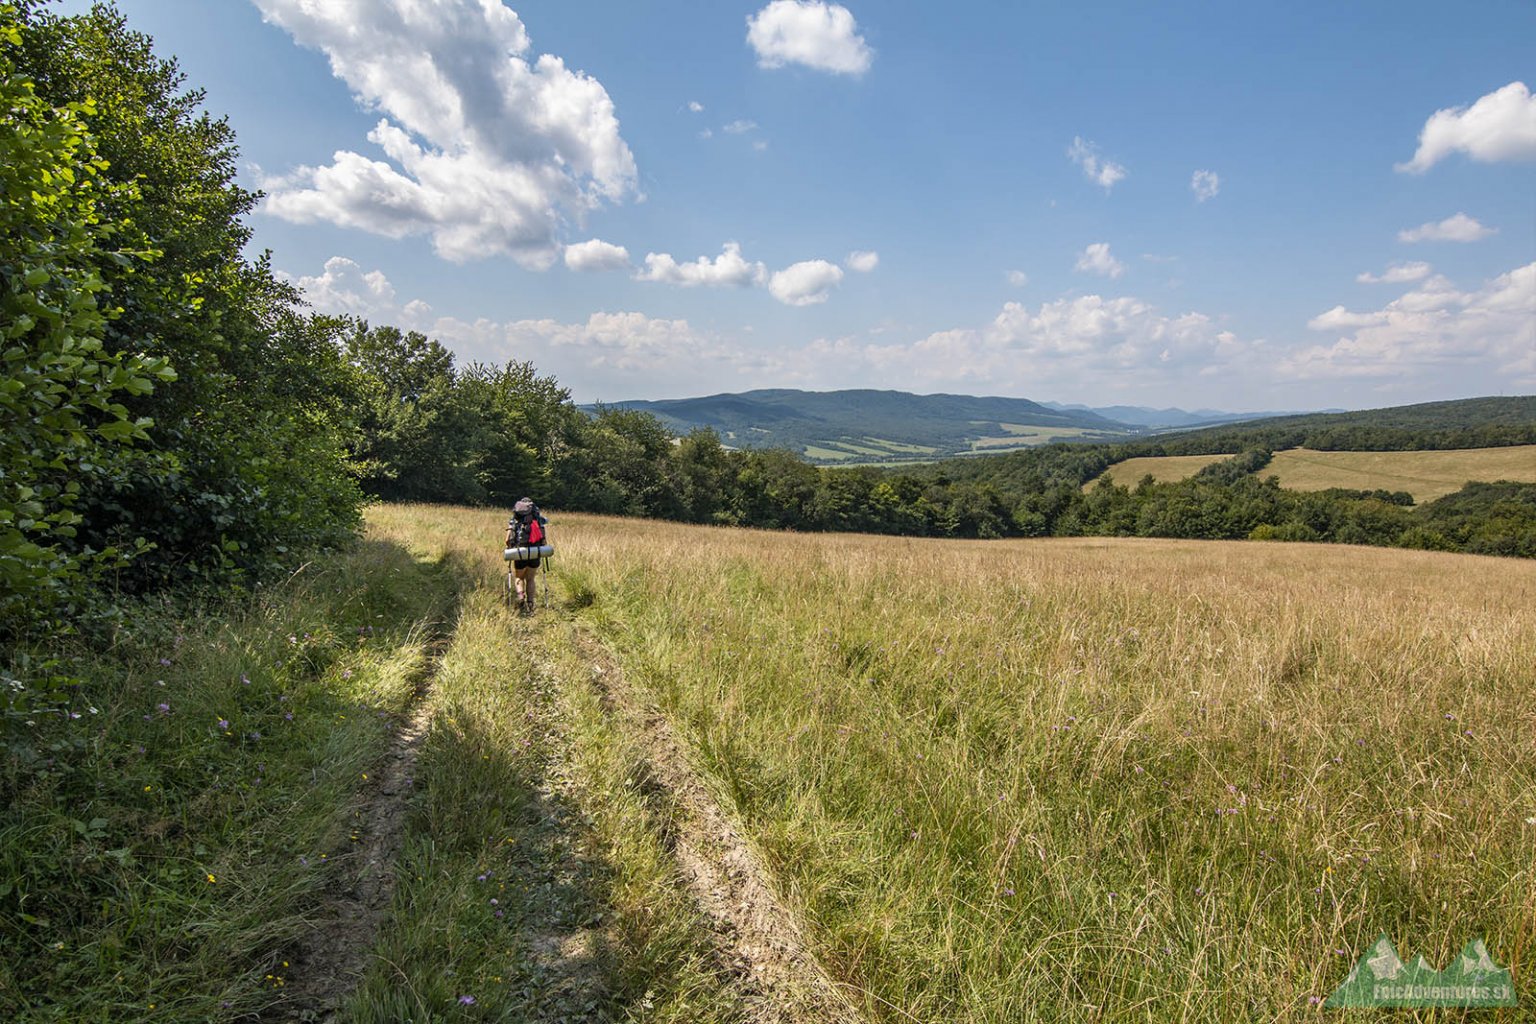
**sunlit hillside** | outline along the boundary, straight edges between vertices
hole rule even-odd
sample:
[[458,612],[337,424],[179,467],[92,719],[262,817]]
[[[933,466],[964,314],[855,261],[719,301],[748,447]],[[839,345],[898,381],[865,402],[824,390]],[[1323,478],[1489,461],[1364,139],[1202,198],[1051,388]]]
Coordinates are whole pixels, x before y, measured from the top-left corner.
[[[560,647],[572,627],[602,636],[632,681],[682,736],[698,772],[746,831],[821,964],[869,1020],[1306,1020],[1380,932],[1440,965],[1476,935],[1505,963],[1529,957],[1536,876],[1536,565],[1519,561],[1350,547],[1093,539],[963,542],[735,531],[573,515],[555,517],[554,604],[530,625],[507,618],[505,631]],[[464,553],[490,587],[500,586],[497,515],[434,507],[382,507],[370,519],[379,535]]]
[[[1520,445],[1503,447],[1428,451],[1320,451],[1299,447],[1275,452],[1272,460],[1257,474],[1262,477],[1276,476],[1283,488],[1310,491],[1329,489],[1407,491],[1420,504],[1453,493],[1470,481],[1495,481],[1536,482],[1536,445]],[[1134,487],[1147,473],[1160,481],[1182,480],[1227,457],[1220,454],[1131,458],[1110,466],[1103,475],[1118,485]]]

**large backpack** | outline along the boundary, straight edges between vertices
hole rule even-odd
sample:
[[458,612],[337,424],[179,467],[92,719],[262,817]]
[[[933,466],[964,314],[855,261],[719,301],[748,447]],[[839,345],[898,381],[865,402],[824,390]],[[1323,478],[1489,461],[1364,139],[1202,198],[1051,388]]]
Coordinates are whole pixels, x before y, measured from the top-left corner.
[[523,499],[517,502],[513,510],[513,518],[508,522],[511,533],[510,547],[536,547],[542,544],[545,539],[541,521],[542,517],[537,507],[531,500]]

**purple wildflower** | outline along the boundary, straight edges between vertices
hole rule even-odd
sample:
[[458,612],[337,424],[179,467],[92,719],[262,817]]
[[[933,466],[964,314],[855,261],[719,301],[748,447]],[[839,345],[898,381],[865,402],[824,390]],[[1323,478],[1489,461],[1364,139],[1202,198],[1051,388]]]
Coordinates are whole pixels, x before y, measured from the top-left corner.
[[218,729],[226,731],[230,728],[230,722],[226,719],[220,718],[217,723]]
[[457,1002],[461,1005],[474,1005],[476,1001],[474,996],[465,994],[467,995],[459,995]]

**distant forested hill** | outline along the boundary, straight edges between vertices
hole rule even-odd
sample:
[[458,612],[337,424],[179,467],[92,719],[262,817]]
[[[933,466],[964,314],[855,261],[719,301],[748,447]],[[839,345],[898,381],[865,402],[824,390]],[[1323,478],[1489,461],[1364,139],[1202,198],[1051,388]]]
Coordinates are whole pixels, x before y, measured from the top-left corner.
[[1271,418],[1237,425],[1224,425],[1165,435],[1157,440],[1168,454],[1205,454],[1262,448],[1274,451],[1296,447],[1324,450],[1392,451],[1460,449],[1536,443],[1536,395],[1468,399],[1338,413],[1322,413]]
[[615,407],[650,413],[677,434],[704,427],[716,431],[728,446],[743,448],[788,447],[814,463],[893,462],[1035,446],[1058,440],[1105,440],[1133,436],[1133,428],[1085,410],[1053,409],[1026,399],[939,394],[923,395],[868,389],[814,392],[785,389],[770,389],[686,399],[618,402]]

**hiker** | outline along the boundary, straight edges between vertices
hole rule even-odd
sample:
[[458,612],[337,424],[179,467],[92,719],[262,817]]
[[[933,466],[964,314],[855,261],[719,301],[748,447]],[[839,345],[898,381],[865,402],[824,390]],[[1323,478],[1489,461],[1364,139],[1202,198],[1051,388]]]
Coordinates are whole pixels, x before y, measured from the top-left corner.
[[[523,497],[514,505],[512,518],[508,522],[505,541],[506,548],[525,547],[537,548],[548,543],[547,521],[531,498]],[[512,561],[518,606],[522,614],[532,614],[535,604],[535,580],[541,560],[538,556],[527,559],[516,559]]]

